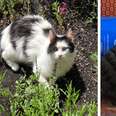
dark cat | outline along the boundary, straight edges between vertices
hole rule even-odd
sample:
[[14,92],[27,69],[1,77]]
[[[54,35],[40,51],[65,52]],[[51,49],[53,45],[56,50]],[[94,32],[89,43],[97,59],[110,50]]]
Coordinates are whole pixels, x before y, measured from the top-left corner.
[[101,80],[102,84],[101,85],[102,95],[103,99],[105,96],[106,98],[108,97],[110,101],[114,102],[113,103],[115,102],[112,100],[116,99],[116,47],[115,47],[111,49],[106,55],[102,57],[101,64]]

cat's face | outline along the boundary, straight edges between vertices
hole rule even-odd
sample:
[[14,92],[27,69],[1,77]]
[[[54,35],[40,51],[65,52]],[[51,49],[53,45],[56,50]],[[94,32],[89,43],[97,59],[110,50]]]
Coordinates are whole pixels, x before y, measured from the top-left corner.
[[69,55],[74,52],[74,44],[72,42],[72,37],[73,39],[72,35],[68,35],[69,33],[69,32],[65,35],[55,35],[57,36],[51,35],[54,36],[52,39],[48,48],[48,53],[53,55],[55,59],[59,59],[67,57]]

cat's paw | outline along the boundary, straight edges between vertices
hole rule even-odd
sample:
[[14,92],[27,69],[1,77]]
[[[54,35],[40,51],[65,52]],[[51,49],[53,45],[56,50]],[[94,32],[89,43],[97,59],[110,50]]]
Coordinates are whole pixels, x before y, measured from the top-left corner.
[[12,65],[11,69],[16,72],[17,71],[19,70],[19,65],[17,64],[13,64],[15,65]]
[[17,71],[19,70],[19,65],[15,62],[9,59],[12,59],[8,57],[11,57],[7,54],[8,53],[4,51],[2,54],[2,57],[3,59],[6,63],[12,70],[16,72]]
[[44,76],[40,75],[38,78],[40,79],[38,81],[42,84],[43,84],[47,87],[49,87],[49,84],[47,80]]
[[8,66],[14,71],[17,72],[19,69],[19,65],[17,63],[13,62],[6,60],[8,61],[6,61]]

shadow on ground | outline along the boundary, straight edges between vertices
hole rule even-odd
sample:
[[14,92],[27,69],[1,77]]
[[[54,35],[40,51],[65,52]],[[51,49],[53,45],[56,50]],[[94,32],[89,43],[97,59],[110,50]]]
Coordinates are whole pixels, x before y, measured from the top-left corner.
[[[75,91],[79,91],[80,93],[80,97],[84,91],[85,92],[86,89],[85,84],[81,76],[80,75],[80,74],[76,65],[73,65],[72,69],[67,73],[65,77],[63,77],[59,78],[56,82],[56,85],[57,83],[59,88],[60,88],[65,92],[68,84],[69,85],[71,82],[72,84],[73,89],[75,89]],[[60,101],[61,103],[64,102],[65,98],[65,94],[64,96],[63,92],[61,92],[60,97]]]

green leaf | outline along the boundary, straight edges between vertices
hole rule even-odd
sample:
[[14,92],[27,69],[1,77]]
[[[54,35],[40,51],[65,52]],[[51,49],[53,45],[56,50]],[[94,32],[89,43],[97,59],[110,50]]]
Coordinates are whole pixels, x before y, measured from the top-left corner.
[[4,108],[0,103],[0,113],[3,112],[4,112]]

